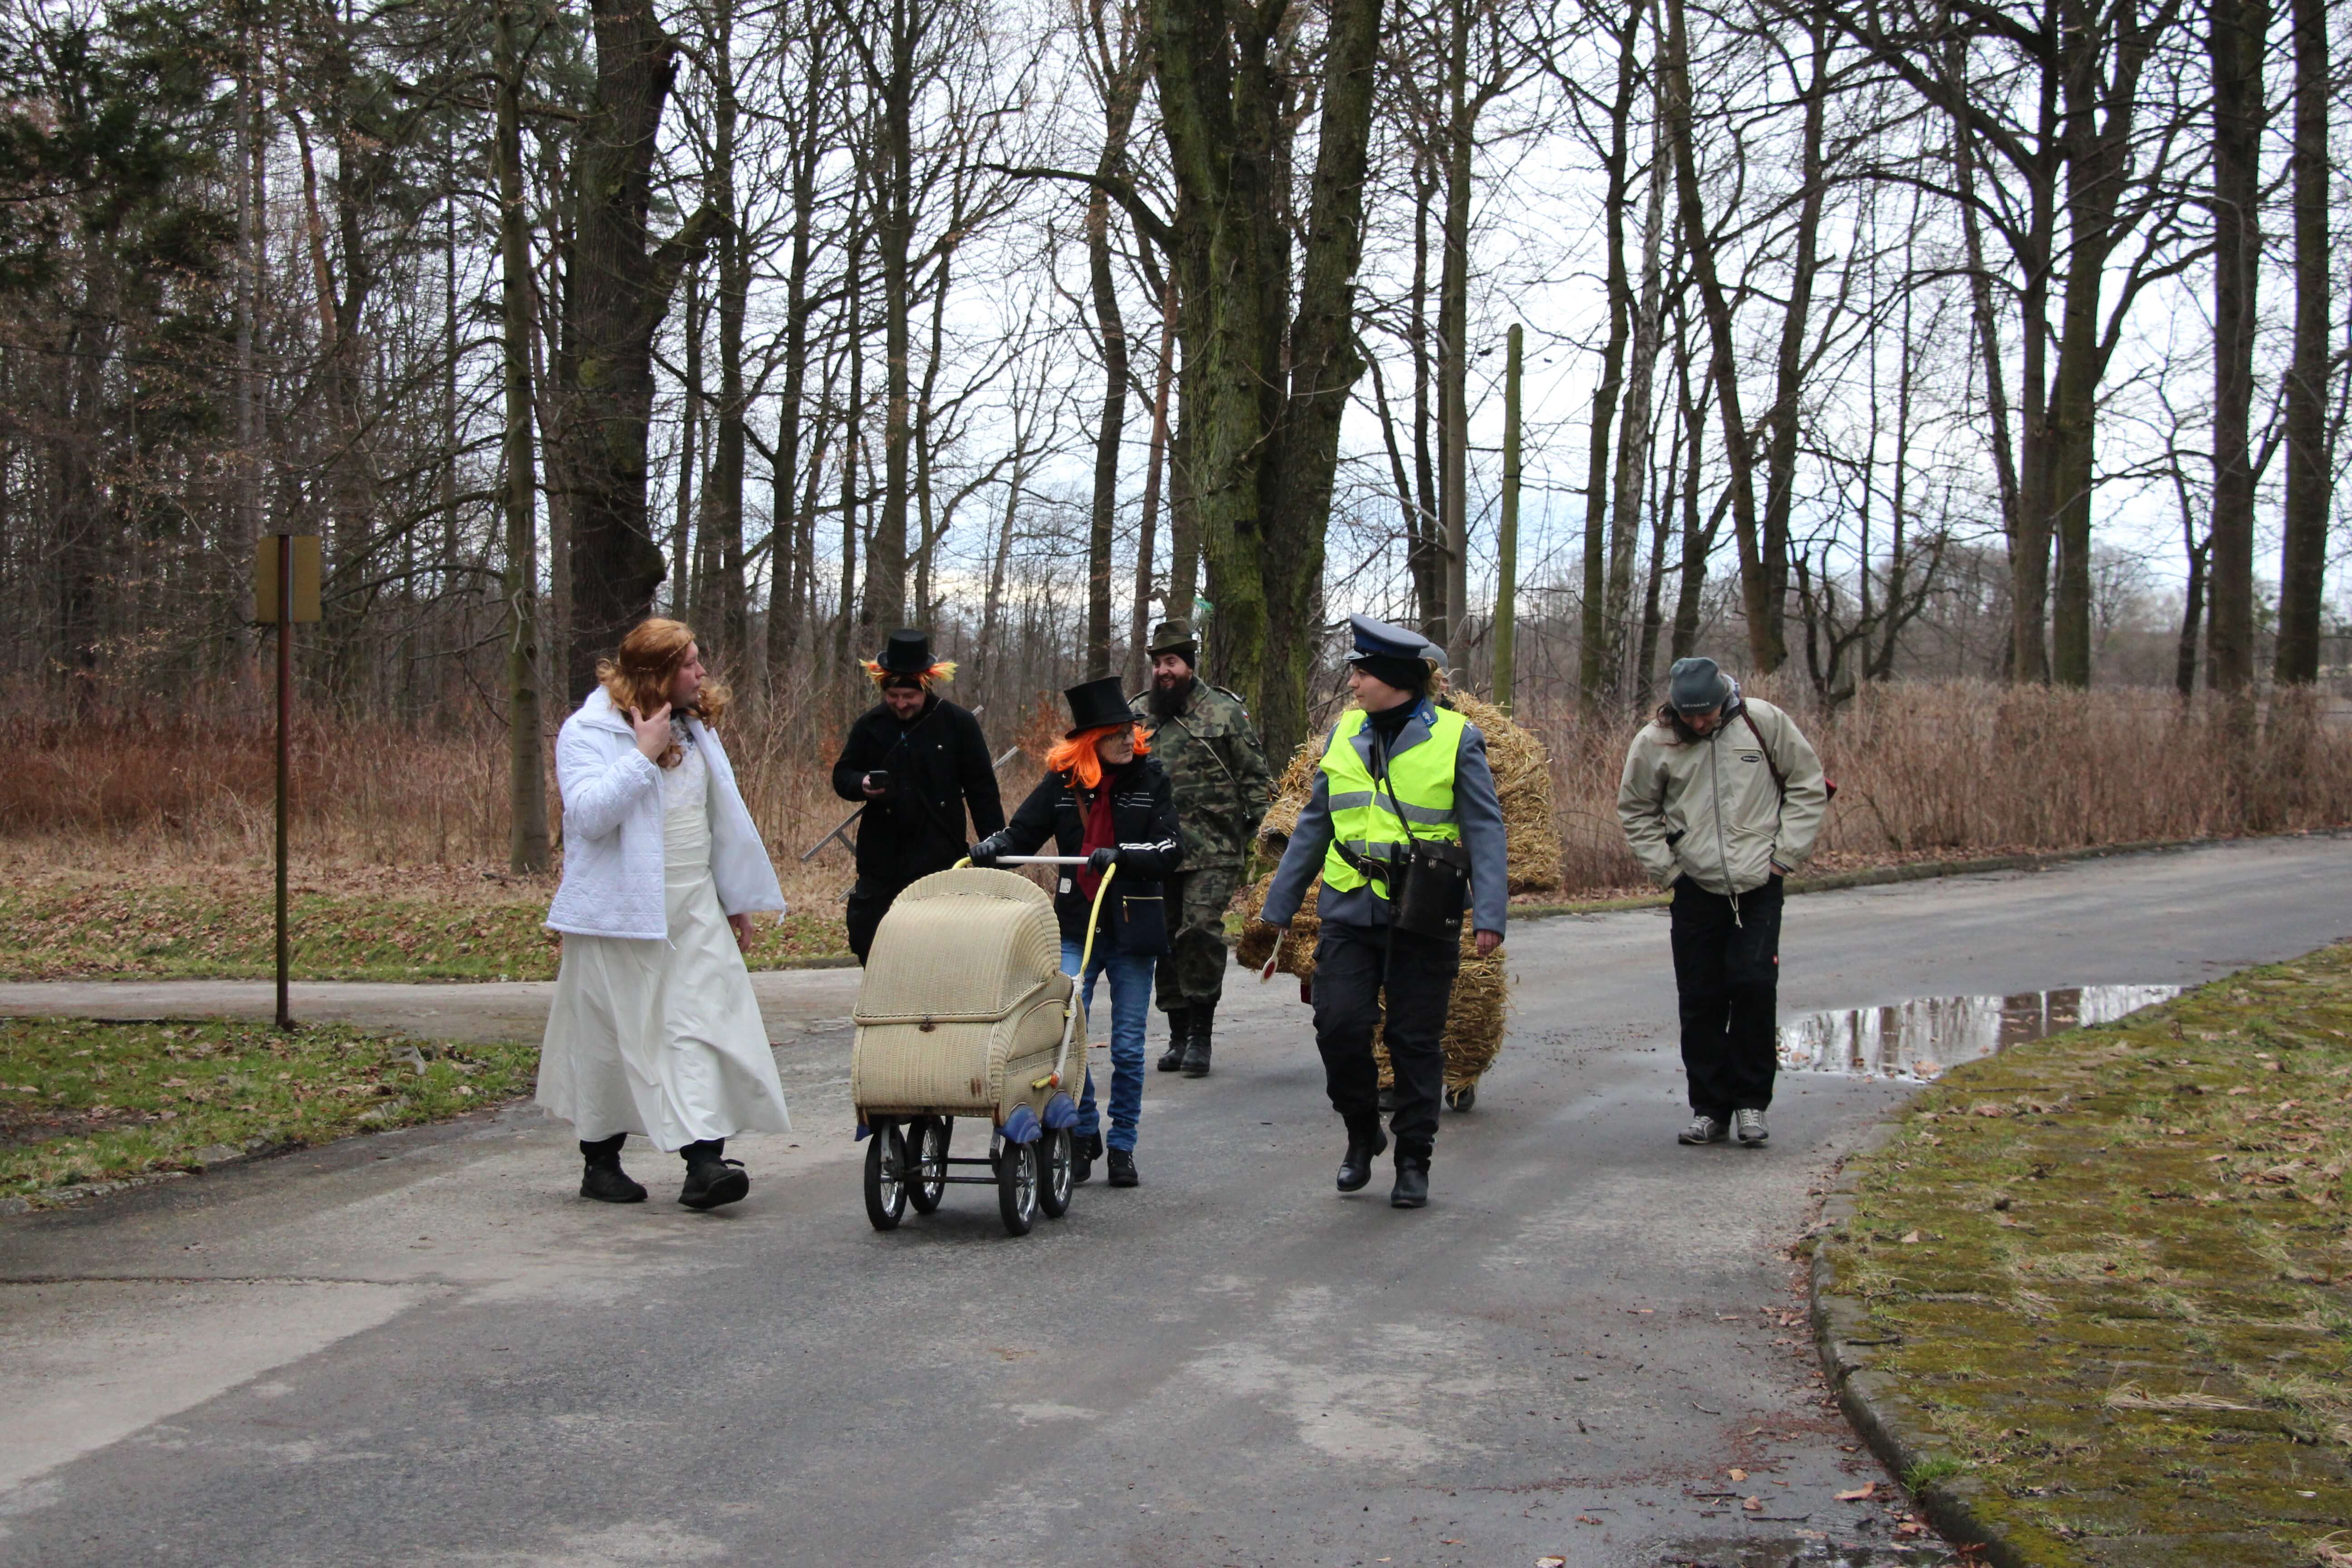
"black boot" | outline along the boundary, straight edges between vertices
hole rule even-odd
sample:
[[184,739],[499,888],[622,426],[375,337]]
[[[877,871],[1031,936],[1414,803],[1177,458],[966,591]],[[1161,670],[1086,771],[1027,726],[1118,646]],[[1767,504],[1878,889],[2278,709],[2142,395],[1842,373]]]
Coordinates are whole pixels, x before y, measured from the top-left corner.
[[1163,1072],[1175,1072],[1183,1066],[1191,1026],[1192,1009],[1188,1007],[1166,1009],[1169,1030],[1169,1042],[1166,1051],[1157,1063],[1157,1070]]
[[1114,1149],[1109,1151],[1108,1157],[1109,1184],[1113,1187],[1134,1187],[1139,1184],[1139,1175],[1131,1152]]
[[1075,1138],[1073,1142],[1072,1185],[1083,1184],[1090,1179],[1094,1161],[1103,1156],[1103,1141],[1099,1134]]
[[1349,1142],[1337,1175],[1337,1189],[1342,1193],[1354,1193],[1368,1184],[1371,1177],[1372,1163],[1388,1146],[1388,1140],[1381,1129],[1378,1115],[1349,1119]]
[[1430,1157],[1427,1153],[1411,1154],[1401,1150],[1397,1160],[1395,1180],[1391,1201],[1392,1208],[1417,1208],[1427,1205],[1429,1193],[1429,1173]]
[[1191,1009],[1191,1028],[1181,1060],[1182,1075],[1190,1079],[1207,1077],[1211,1070],[1211,1040],[1215,1007],[1214,1002],[1194,1004]]
[[677,1202],[696,1210],[707,1210],[740,1200],[748,1194],[750,1181],[740,1161],[722,1159],[724,1140],[706,1140],[687,1145],[679,1151],[688,1171]]
[[646,1188],[627,1176],[620,1164],[620,1152],[627,1135],[623,1132],[597,1142],[582,1141],[579,1146],[585,1163],[580,1195],[599,1201],[619,1204],[644,1202],[647,1196]]

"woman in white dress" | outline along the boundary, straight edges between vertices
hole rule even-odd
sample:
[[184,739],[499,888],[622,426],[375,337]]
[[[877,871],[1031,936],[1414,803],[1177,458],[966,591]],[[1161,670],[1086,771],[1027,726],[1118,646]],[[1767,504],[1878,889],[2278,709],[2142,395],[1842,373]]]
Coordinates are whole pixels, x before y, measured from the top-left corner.
[[573,1122],[585,1164],[581,1194],[614,1204],[644,1201],[646,1190],[622,1171],[619,1152],[631,1132],[681,1155],[687,1168],[679,1203],[701,1210],[742,1199],[750,1187],[741,1162],[724,1158],[724,1141],[741,1132],[790,1131],[785,1100],[740,951],[751,941],[752,913],[784,910],[778,881],[717,737],[709,727],[725,710],[727,691],[708,679],[690,628],[656,617],[632,629],[614,659],[599,662],[600,686],[562,726],[556,771],[563,805],[564,874],[545,924],[563,934],[561,967],[541,1057],[537,1100],[553,1114]]

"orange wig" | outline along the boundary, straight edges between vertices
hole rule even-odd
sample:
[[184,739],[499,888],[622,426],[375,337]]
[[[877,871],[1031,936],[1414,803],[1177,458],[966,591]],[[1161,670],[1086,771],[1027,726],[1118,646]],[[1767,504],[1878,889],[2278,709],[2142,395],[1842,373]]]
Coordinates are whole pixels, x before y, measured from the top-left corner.
[[[1100,786],[1103,768],[1096,742],[1103,736],[1116,732],[1119,726],[1111,724],[1087,730],[1056,742],[1047,754],[1046,766],[1049,772],[1072,773],[1080,788],[1091,791]],[[1133,747],[1138,757],[1150,754],[1149,736],[1140,725],[1132,726]]]

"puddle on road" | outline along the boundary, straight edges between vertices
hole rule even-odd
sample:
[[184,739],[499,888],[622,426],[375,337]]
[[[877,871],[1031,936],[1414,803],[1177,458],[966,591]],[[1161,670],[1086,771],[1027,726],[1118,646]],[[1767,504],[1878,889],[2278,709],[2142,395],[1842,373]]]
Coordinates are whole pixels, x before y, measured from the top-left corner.
[[1780,1063],[1784,1070],[1825,1072],[1851,1076],[1930,1079],[1955,1064],[1996,1054],[2009,1047],[2070,1028],[2107,1022],[2179,995],[2186,987],[2172,985],[2099,985],[2011,994],[1916,998],[1894,1005],[1801,1015],[1780,1027]]

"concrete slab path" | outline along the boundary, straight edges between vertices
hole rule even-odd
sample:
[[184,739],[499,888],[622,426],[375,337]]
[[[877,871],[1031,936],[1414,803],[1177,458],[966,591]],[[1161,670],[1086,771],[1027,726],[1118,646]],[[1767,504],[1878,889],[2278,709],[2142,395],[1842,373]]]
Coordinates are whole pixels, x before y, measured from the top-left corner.
[[[1789,1256],[1833,1162],[1906,1093],[1897,1083],[1786,1075],[1768,1152],[1685,1148],[1664,913],[1645,910],[1524,923],[1513,935],[1514,1032],[1473,1113],[1446,1119],[1426,1212],[1331,1192],[1339,1141],[1294,984],[1232,976],[1213,1078],[1150,1077],[1137,1191],[1081,1188],[1069,1217],[1008,1240],[983,1189],[952,1190],[940,1215],[879,1236],[865,1221],[845,1094],[854,971],[760,976],[798,1131],[740,1142],[755,1181],[747,1203],[705,1216],[675,1206],[672,1162],[634,1153],[656,1201],[619,1210],[578,1200],[570,1131],[524,1107],[262,1162],[70,1211],[0,1221],[0,1560],[32,1564],[1438,1564],[1887,1563],[1888,1515],[1832,1496],[1878,1474],[1822,1396]],[[2352,934],[2352,841],[2305,838],[1804,897],[1787,910],[1783,1011],[2093,984],[2189,983]],[[302,986],[300,1013],[462,1037],[534,1034],[546,986]],[[0,986],[0,1011],[133,1016],[268,1010],[266,986]]]

